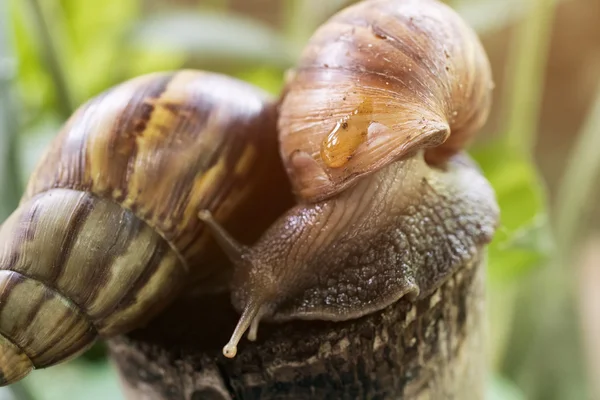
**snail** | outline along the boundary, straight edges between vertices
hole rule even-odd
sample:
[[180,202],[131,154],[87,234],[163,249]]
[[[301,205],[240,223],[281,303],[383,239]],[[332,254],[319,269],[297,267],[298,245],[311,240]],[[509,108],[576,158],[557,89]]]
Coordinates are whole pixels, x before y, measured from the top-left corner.
[[[318,320],[347,321],[378,312],[403,298],[417,302],[431,294],[466,264],[473,263],[494,233],[499,214],[492,189],[463,150],[489,113],[492,84],[489,64],[477,37],[451,9],[434,0],[368,0],[339,12],[316,32],[287,81],[278,108],[260,92],[221,76],[190,71],[142,77],[111,90],[88,103],[71,118],[38,167],[19,207],[0,229],[0,384],[17,381],[33,368],[48,366],[79,354],[96,339],[126,332],[145,323],[165,307],[192,275],[208,282],[221,282],[220,264],[207,257],[211,235],[233,263],[233,273],[226,276],[233,306],[242,315],[222,353],[233,358],[244,333],[256,340],[260,321]],[[280,170],[286,171],[298,204],[279,214],[276,209],[286,202],[273,199],[288,189],[270,178]],[[263,226],[253,220],[251,211],[265,208],[279,216],[253,245],[241,245]],[[273,136],[277,119],[279,140]]]
[[461,151],[488,117],[492,87],[490,64],[476,35],[452,9],[434,0],[367,0],[342,10],[316,31],[301,56],[297,67],[291,72],[281,100],[279,122],[280,153],[299,203],[278,219],[252,247],[241,245],[205,210],[199,214],[236,267],[231,284],[232,304],[242,316],[222,353],[229,358],[236,356],[238,343],[247,330],[249,339],[255,341],[260,320],[283,321],[298,319],[336,321],[355,319],[382,309],[404,297],[415,301],[428,295],[477,254],[492,238],[499,214],[491,187]]
[[[220,264],[210,254],[210,238],[196,215],[200,209],[210,209],[218,218],[249,238],[258,233],[282,211],[275,206],[259,215],[254,205],[278,194],[272,188],[285,189],[285,178],[276,146],[276,102],[258,88],[225,76],[186,69],[175,73],[155,73],[131,80],[101,94],[84,105],[70,118],[33,173],[19,207],[0,227],[0,385],[6,385],[21,379],[34,368],[43,368],[74,357],[84,351],[99,337],[110,337],[139,327],[163,309],[189,280],[206,281],[215,276]],[[269,171],[282,170],[281,179]]]

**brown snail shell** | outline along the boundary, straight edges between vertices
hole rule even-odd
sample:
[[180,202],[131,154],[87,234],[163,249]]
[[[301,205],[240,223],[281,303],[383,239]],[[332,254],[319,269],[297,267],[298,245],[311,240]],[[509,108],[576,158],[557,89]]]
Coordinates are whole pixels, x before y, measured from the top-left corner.
[[451,8],[435,0],[366,0],[345,9],[334,16],[312,36],[297,66],[290,75],[282,102],[279,121],[282,158],[297,195],[303,201],[313,202],[333,196],[356,182],[358,178],[377,170],[424,147],[429,163],[440,164],[461,150],[485,121],[490,109],[492,84],[490,66],[484,51],[476,35]]
[[[162,309],[185,283],[194,277],[208,278],[217,266],[205,262],[208,235],[196,215],[200,209],[210,209],[223,222],[237,215],[241,204],[256,202],[267,195],[265,172],[277,169],[279,162],[275,137],[276,105],[268,95],[249,85],[224,76],[196,71],[147,75],[127,82],[105,92],[81,107],[67,123],[46,153],[33,175],[19,207],[0,227],[0,386],[22,379],[32,368],[42,368],[75,356],[90,346],[98,336],[105,337],[126,332],[142,324]],[[244,226],[248,232],[256,229]]]

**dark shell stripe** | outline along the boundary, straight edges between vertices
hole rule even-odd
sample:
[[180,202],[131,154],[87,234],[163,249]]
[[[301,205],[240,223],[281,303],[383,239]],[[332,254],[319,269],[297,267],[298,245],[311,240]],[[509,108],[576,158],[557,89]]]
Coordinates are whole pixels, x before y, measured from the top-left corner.
[[27,375],[33,368],[33,366],[29,358],[25,355],[21,349],[9,340],[0,335],[0,386],[20,379]]
[[[92,210],[93,202],[92,197],[83,193],[77,193],[78,198],[77,202],[70,213],[68,222],[65,226],[64,235],[53,263],[52,268],[46,269],[51,275],[48,278],[47,282],[59,287],[63,285],[56,284],[57,279],[65,272],[67,262],[71,257],[71,252],[80,236],[86,220]],[[53,195],[53,192],[48,196],[44,196],[44,200]],[[47,211],[51,213],[56,210],[52,208]],[[58,202],[57,206],[62,206],[62,202]],[[44,225],[38,225],[41,227]]]
[[144,324],[148,320],[154,316],[166,306],[176,290],[185,282],[186,271],[182,268],[177,256],[165,242],[161,241],[162,247],[158,246],[151,252],[152,256],[144,271],[136,280],[131,282],[129,290],[125,292],[113,311],[105,315],[103,319],[98,321],[98,328],[101,336],[109,336],[127,331]]
[[66,293],[87,312],[88,305],[96,300],[95,294],[102,290],[102,285],[106,280],[114,259],[128,250],[130,241],[136,240],[139,230],[144,229],[144,224],[140,224],[138,219],[132,216],[128,218],[124,217],[130,212],[116,204],[105,200],[93,199],[92,195],[87,193],[82,194],[92,202],[94,208],[90,208],[85,219],[78,221],[74,231],[78,232],[77,236],[72,242],[70,248],[64,248],[63,253],[69,255],[54,267],[61,270],[56,282],[56,286]]
[[[107,268],[102,277],[102,281],[97,284],[94,291],[95,295],[87,304],[87,311],[91,317],[96,321],[102,320],[117,308],[122,297],[126,295],[131,288],[132,283],[149,268],[149,259],[155,248],[159,246],[168,246],[153,230],[147,228],[137,231],[137,240],[133,240],[133,235],[126,241],[127,247],[121,254],[114,254],[111,261],[112,268]],[[140,221],[130,213],[127,213],[128,217],[134,218],[135,220]]]
[[[35,367],[43,367],[83,350],[91,344],[97,334],[86,317],[82,315],[78,307],[71,302],[42,283],[12,271],[0,271],[0,304],[0,334],[20,348],[29,358]],[[80,340],[71,343],[71,337],[76,337]]]

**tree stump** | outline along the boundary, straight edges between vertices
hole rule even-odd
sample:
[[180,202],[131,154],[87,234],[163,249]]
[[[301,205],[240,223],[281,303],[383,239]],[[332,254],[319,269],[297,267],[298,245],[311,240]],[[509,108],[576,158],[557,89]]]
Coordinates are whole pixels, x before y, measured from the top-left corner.
[[484,398],[485,362],[483,341],[484,327],[484,264],[480,254],[432,293],[414,303],[402,299],[383,310],[358,319],[340,322],[304,321],[275,324],[261,323],[256,342],[241,341],[237,358],[227,359],[220,353],[239,317],[232,308],[228,295],[198,296],[184,296],[145,328],[111,340],[109,344],[111,356],[117,366],[127,399],[157,400],[162,399],[210,400],[239,399],[479,399]]

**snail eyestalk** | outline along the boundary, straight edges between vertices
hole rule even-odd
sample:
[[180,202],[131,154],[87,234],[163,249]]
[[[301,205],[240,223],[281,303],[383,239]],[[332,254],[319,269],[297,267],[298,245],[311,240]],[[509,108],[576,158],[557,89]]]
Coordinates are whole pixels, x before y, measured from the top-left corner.
[[223,348],[223,355],[228,358],[234,358],[237,353],[237,345],[246,331],[250,328],[249,336],[254,334],[254,340],[256,337],[256,331],[258,327],[258,315],[263,302],[251,301],[245,308],[229,341]]
[[260,321],[258,317],[255,317],[252,321],[251,325],[249,329],[247,337],[249,341],[256,341],[257,337],[257,333],[259,324]]
[[[230,340],[223,349],[223,353],[225,357],[231,358],[235,357],[237,350],[237,345],[247,330],[248,332],[248,338],[251,342],[256,340],[259,321],[259,312],[265,302],[260,298],[250,299],[245,307],[243,312]],[[198,217],[207,225],[216,240],[226,254],[237,267],[243,265],[243,256],[248,253],[248,248],[239,243],[215,220],[210,211],[203,210],[198,213]]]
[[201,210],[198,214],[198,218],[206,224],[210,230],[213,236],[230,260],[236,264],[241,263],[243,256],[247,251],[247,248],[235,240],[214,218],[209,210]]

